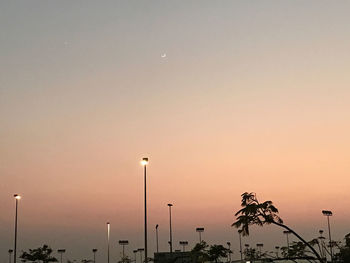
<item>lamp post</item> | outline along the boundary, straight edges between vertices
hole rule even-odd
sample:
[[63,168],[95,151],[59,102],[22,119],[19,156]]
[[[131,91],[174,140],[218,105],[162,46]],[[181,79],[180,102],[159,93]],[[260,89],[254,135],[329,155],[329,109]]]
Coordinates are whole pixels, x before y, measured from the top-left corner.
[[331,211],[327,210],[322,210],[322,214],[327,217],[328,226],[329,236],[329,242],[330,250],[331,262],[333,262],[333,251],[332,246],[333,248],[332,240],[331,236],[330,223],[329,217],[333,215],[333,213]]
[[279,249],[280,247],[279,246],[275,246],[276,252],[276,257],[278,260],[279,256]]
[[158,229],[159,225],[157,224],[155,228],[156,230],[156,249],[157,253],[159,253],[159,249],[158,236]]
[[173,242],[172,241],[172,222],[171,211],[171,207],[174,205],[170,203],[168,204],[169,210],[169,236],[170,234],[169,238],[170,252],[171,253],[173,252],[172,247]]
[[16,263],[16,258],[17,256],[16,257],[17,247],[17,231],[18,215],[18,202],[21,198],[21,196],[17,194],[14,194],[15,202],[15,231],[14,248],[14,263]]
[[9,263],[11,263],[11,259],[13,251],[13,249],[9,249],[8,251],[9,255]]
[[63,252],[64,254],[66,250],[64,249],[58,249],[57,251],[60,255],[60,263],[62,263],[63,259],[62,261],[63,257]]
[[292,233],[288,230],[284,231],[283,230],[283,234],[287,235],[286,236],[287,244],[287,251],[288,253],[287,258],[289,258],[289,234]]
[[229,242],[227,242],[228,248],[229,249],[228,254],[229,258],[228,256],[229,262],[231,262],[231,243]]
[[95,248],[93,250],[92,248],[93,255],[93,259],[94,257],[93,262],[96,263],[96,252],[99,250]]
[[145,259],[145,263],[149,262],[148,261],[147,252],[147,197],[146,178],[147,172],[148,158],[143,158],[141,162],[144,168],[144,243]]
[[[140,263],[142,263],[142,252],[146,250],[143,248],[139,248],[138,250],[140,253]],[[145,260],[146,260],[146,259],[145,258]]]
[[241,235],[243,234],[241,232],[243,231],[239,230],[238,231],[239,237],[240,249],[240,253],[241,261],[243,261],[243,257],[242,244]]
[[323,235],[324,231],[323,230],[319,230],[319,232],[320,236],[318,238],[320,239],[321,251],[321,256],[324,260],[326,258],[325,247],[325,242],[324,244],[325,237]]
[[258,243],[256,246],[258,247],[259,251],[259,256],[261,259],[262,254],[262,250],[263,244],[262,243]]
[[129,241],[127,240],[119,240],[119,244],[122,245],[122,250],[123,260],[124,262],[125,254],[125,246],[129,244]]
[[179,241],[179,243],[183,248],[183,252],[185,252],[185,246],[189,245],[188,244],[188,241]]
[[110,224],[111,223],[107,222],[107,263],[111,262],[110,261]]
[[201,243],[202,242],[201,233],[204,232],[204,228],[202,227],[197,227],[196,230],[197,233],[198,231],[199,235],[199,243]]

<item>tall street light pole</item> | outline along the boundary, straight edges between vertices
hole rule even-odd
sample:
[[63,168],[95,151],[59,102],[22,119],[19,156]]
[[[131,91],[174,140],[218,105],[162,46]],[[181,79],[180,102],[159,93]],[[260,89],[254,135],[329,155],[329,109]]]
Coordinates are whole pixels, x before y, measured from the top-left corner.
[[94,257],[93,262],[96,263],[96,252],[99,250],[95,248],[93,250],[92,248],[93,255],[93,259]]
[[159,253],[159,249],[158,236],[158,229],[159,225],[157,224],[155,228],[156,230],[156,249],[157,253]]
[[107,263],[110,263],[110,224],[111,223],[107,222]]
[[148,261],[147,248],[147,197],[146,178],[147,172],[148,158],[143,158],[141,162],[144,168],[144,243],[145,259],[145,263],[149,262]]
[[202,227],[197,227],[196,230],[197,233],[198,231],[199,235],[199,243],[201,243],[202,242],[201,233],[204,232],[204,228]]
[[171,207],[174,205],[169,203],[168,205],[169,209],[169,233],[170,237],[169,237],[170,253],[172,253],[172,243],[173,245],[172,238],[172,222],[171,211]]
[[15,231],[14,248],[14,263],[16,263],[16,258],[17,256],[16,257],[17,247],[17,230],[18,214],[18,202],[21,198],[21,196],[17,194],[14,194],[15,202]]
[[331,262],[333,262],[333,248],[332,250],[333,245],[331,236],[330,223],[329,217],[333,215],[332,211],[324,210],[323,209],[322,214],[327,217],[328,224],[329,238],[330,254],[331,258]]

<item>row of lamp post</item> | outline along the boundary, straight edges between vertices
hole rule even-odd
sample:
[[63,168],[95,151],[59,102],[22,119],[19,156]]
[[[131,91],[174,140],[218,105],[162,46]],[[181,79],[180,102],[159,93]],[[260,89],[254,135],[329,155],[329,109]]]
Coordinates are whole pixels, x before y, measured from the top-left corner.
[[[139,249],[136,251],[145,251],[145,263],[149,262],[148,261],[147,226],[147,166],[149,162],[148,158],[142,158],[141,164],[144,168],[144,249]],[[11,257],[12,251],[14,254],[13,263],[16,263],[17,253],[17,233],[18,211],[18,202],[21,198],[21,196],[17,194],[14,195],[15,201],[15,231],[14,246],[14,250],[9,250],[9,257],[11,262]],[[333,254],[331,233],[329,217],[333,215],[331,211],[323,210],[322,214],[327,217],[329,237],[330,254],[331,258],[331,262],[333,262]],[[170,237],[169,243],[170,247],[170,253],[172,253],[173,244],[172,239],[172,231],[171,210],[172,204],[168,204],[169,209]],[[108,243],[107,252],[107,263],[110,263],[110,255],[109,251],[110,241],[110,224],[108,221],[107,226],[107,239]],[[199,234],[199,242],[202,243],[201,233],[205,231],[203,227],[199,227],[195,229]],[[289,239],[288,235],[292,232],[288,231],[284,231],[283,233],[286,234],[288,251],[289,253]],[[159,252],[158,241],[158,224],[156,227],[156,232],[157,252]],[[239,231],[240,244],[240,248],[241,260],[243,260],[242,251],[241,237],[241,233]],[[62,263],[62,254],[66,251],[62,249],[58,251],[61,255],[61,263]],[[119,244],[123,245],[123,258],[124,256],[124,246],[126,245],[125,240]],[[95,261],[95,253],[97,252],[97,248],[93,250],[94,256],[94,263]],[[180,242],[185,242],[184,240]]]

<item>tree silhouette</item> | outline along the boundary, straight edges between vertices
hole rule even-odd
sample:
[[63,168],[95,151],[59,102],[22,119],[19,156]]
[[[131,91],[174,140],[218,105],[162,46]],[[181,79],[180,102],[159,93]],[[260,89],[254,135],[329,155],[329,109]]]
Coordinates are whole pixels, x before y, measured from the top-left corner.
[[50,254],[54,251],[47,245],[42,245],[44,246],[34,249],[29,249],[29,252],[22,252],[22,255],[19,257],[21,258],[23,262],[29,261],[34,262],[40,261],[44,263],[55,262],[59,261],[54,257]]
[[284,224],[282,219],[278,215],[278,209],[274,206],[272,201],[267,201],[260,203],[257,198],[255,193],[250,193],[246,192],[241,195],[242,199],[241,204],[242,208],[235,215],[237,220],[231,225],[237,228],[241,228],[242,233],[243,237],[249,235],[249,226],[254,225],[262,226],[272,224],[279,226],[289,231],[293,234],[304,244],[308,247],[317,258],[320,262],[324,262],[323,260],[315,249],[298,234],[293,230]]
[[232,251],[230,251],[230,250],[221,245],[211,245],[208,251],[209,259],[211,261],[218,262],[219,258],[223,257],[227,257],[227,254]]
[[196,244],[195,246],[191,251],[192,257],[195,263],[196,262],[204,262],[209,260],[209,256],[207,250],[209,246],[208,245],[205,241],[201,241],[201,242]]

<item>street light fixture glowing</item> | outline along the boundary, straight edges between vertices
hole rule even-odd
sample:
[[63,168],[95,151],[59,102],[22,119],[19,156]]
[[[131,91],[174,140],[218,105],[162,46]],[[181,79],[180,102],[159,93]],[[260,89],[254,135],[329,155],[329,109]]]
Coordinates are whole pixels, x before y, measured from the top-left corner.
[[147,165],[149,161],[148,162],[148,158],[143,158],[141,162],[141,165],[146,166]]
[[21,198],[21,196],[17,194],[14,194],[14,198],[18,200],[22,199]]

